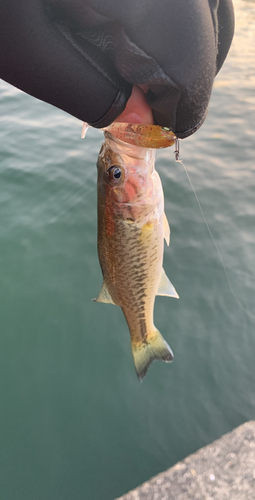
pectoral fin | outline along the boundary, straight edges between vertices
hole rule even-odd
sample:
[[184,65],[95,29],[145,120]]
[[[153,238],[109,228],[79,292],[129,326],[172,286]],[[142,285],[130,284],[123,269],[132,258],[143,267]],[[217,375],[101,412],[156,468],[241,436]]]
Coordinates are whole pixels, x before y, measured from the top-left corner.
[[163,268],[162,269],[162,270],[159,284],[157,292],[157,295],[174,297],[175,298],[179,298],[179,296],[176,291],[174,287],[167,276]]
[[97,298],[95,299],[91,299],[94,301],[106,303],[110,303],[116,305],[111,296],[106,285],[105,281],[103,281],[102,287],[100,292]]
[[168,246],[169,246],[170,242],[170,229],[168,221],[164,211],[163,221],[163,225],[164,237]]

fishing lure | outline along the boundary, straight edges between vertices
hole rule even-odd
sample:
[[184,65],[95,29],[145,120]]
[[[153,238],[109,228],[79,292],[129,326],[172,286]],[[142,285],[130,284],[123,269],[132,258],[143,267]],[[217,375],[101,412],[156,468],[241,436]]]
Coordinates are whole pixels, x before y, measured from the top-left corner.
[[[102,129],[107,137],[108,134],[128,144],[135,146],[156,149],[165,148],[171,146],[177,142],[177,138],[173,132],[169,128],[156,125],[133,124],[117,122],[115,122],[110,125]],[[81,137],[84,138],[89,125],[84,122]]]

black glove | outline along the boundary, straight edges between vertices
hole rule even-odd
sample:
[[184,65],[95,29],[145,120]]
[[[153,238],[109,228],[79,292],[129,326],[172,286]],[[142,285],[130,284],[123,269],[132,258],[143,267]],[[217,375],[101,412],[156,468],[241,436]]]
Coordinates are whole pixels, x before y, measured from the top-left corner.
[[147,102],[151,106],[156,124],[171,128],[181,139],[195,132],[204,120],[215,75],[219,70],[228,52],[233,34],[234,17],[231,0],[38,0],[0,0],[0,77],[35,97],[54,105],[95,127],[106,127],[121,114],[131,93],[133,84],[147,84],[149,89],[146,95]]

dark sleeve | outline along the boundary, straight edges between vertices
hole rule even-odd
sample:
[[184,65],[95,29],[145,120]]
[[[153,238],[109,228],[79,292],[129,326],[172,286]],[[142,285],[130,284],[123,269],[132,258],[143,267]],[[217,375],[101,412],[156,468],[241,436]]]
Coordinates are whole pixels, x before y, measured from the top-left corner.
[[47,11],[45,2],[40,0],[0,0],[0,77],[15,86],[29,94],[59,108],[84,121],[97,124],[98,119],[104,125],[104,119],[107,124],[116,118],[124,109],[132,90],[132,85],[124,80],[113,67],[109,68],[105,58],[95,46],[85,41],[79,46],[74,44],[72,38],[68,39],[67,26],[63,34],[61,30],[61,17],[57,20]]
[[133,84],[148,84],[149,88],[146,98],[153,111],[155,123],[172,128],[180,137],[186,137],[195,131],[204,120],[215,75],[225,58],[233,36],[233,10],[231,0],[142,0],[18,0],[0,0],[0,77],[36,97],[54,105],[97,127],[107,126],[122,112],[131,93]]

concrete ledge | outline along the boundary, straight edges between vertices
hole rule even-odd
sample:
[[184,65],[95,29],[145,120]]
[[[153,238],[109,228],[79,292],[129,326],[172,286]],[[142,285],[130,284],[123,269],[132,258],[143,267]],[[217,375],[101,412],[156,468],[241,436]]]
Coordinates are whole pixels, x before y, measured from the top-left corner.
[[196,452],[166,471],[161,473],[139,487],[123,496],[119,500],[255,500],[255,421],[251,421],[244,424],[207,446]]

